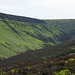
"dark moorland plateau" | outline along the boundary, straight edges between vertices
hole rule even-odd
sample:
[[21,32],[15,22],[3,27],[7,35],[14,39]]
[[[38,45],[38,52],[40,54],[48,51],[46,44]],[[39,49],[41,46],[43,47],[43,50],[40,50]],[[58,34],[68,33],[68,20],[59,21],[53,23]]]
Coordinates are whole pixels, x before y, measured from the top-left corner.
[[0,14],[0,75],[75,75],[75,19],[64,19],[46,20],[42,20],[26,17],[12,15],[1,13]]
[[18,63],[10,67],[5,68],[1,69],[0,70],[0,75],[75,75],[75,53],[71,53],[71,54],[61,57],[60,57],[53,59],[47,60],[35,61],[31,61],[20,63]]

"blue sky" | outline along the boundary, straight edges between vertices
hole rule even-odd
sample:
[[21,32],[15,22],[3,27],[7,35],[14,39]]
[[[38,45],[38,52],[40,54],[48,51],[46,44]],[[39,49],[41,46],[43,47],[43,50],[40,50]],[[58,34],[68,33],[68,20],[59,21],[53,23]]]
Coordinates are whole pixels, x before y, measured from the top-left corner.
[[0,0],[0,12],[11,14],[23,16],[35,18],[42,19],[75,19],[75,0]]

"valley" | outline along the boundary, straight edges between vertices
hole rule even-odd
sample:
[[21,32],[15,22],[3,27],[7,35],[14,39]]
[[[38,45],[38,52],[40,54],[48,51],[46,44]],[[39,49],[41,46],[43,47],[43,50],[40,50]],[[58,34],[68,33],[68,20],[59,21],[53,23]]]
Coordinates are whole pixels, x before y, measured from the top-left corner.
[[7,14],[3,13],[0,13],[0,75],[75,75],[75,19],[52,19],[54,20],[49,19],[43,20],[27,17],[20,16]]
[[[43,48],[49,45],[53,46],[59,44],[59,43],[63,43],[73,39],[75,38],[75,22],[74,18],[73,20],[47,20],[43,21],[45,20],[41,20],[35,19],[35,20],[30,18],[22,17],[20,18],[24,19],[23,21],[18,18],[20,16],[15,16],[4,14],[1,13],[0,16],[0,58],[2,59],[11,57],[17,55],[21,53],[23,53],[29,50],[34,50]],[[26,18],[26,22],[25,20]]]

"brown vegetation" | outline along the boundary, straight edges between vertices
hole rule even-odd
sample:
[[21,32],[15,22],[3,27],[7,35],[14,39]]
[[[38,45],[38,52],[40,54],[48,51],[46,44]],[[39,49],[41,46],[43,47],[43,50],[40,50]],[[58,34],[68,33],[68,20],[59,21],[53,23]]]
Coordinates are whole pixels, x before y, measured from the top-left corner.
[[6,74],[4,75],[55,75],[55,72],[60,72],[62,70],[68,69],[71,73],[75,73],[75,53],[74,53],[72,54],[71,54],[61,57],[49,60],[35,61],[27,61],[29,62],[15,64],[14,66],[6,68],[0,69],[0,72],[5,72]]

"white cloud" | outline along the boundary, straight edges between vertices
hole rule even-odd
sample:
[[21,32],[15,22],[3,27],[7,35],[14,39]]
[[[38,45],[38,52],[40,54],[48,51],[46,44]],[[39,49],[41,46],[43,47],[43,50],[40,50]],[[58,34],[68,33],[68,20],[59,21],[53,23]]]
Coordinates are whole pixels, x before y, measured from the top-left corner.
[[0,9],[12,10],[22,10],[22,8],[18,6],[6,5],[0,5]]
[[14,14],[25,15],[34,17],[39,18],[53,18],[51,17],[55,18],[59,18],[57,17],[62,18],[66,17],[64,16],[69,17],[75,17],[75,0],[1,0],[0,3],[0,11],[3,12],[1,11],[9,13],[14,12],[11,14]]
[[59,7],[60,9],[60,7],[71,6],[75,6],[75,0],[34,0],[36,1],[33,0],[35,5],[43,7],[47,7],[47,8],[51,7],[55,8]]

